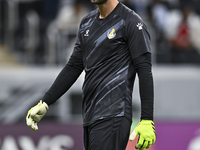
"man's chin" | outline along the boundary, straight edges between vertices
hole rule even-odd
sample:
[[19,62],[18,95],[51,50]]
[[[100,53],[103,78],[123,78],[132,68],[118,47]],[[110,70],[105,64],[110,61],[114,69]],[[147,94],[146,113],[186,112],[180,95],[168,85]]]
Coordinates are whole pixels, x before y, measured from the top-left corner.
[[91,0],[91,3],[96,4],[98,5],[103,4],[107,2],[107,0]]

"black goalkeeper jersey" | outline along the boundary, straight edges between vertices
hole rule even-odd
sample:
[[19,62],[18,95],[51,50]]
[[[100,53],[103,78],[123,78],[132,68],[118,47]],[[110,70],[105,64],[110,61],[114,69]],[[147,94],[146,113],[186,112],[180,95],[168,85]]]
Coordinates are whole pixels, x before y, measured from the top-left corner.
[[133,84],[135,79],[136,71],[133,64],[133,59],[134,59],[143,54],[151,51],[150,46],[150,38],[143,20],[132,10],[121,3],[119,3],[111,13],[106,18],[102,19],[99,18],[99,11],[97,9],[89,13],[81,22],[77,40],[74,50],[68,63],[69,70],[78,70],[75,79],[72,80],[68,79],[65,84],[69,84],[68,82],[74,83],[76,78],[80,75],[83,70],[85,70],[85,80],[82,88],[83,92],[82,109],[83,121],[83,125],[88,125],[99,119],[109,118],[110,117],[125,116],[131,119],[132,117],[132,98]]
[[135,71],[133,65],[132,60],[142,54],[150,51],[150,39],[143,21],[136,13],[120,3],[119,3],[115,9],[104,19],[99,19],[99,13],[98,9],[93,11],[83,19],[80,25],[80,29],[78,35],[78,41],[75,51],[80,51],[73,54],[75,55],[78,53],[82,56],[77,56],[82,59],[85,72],[86,73],[83,88],[83,101],[82,105],[83,119],[84,124],[88,124],[98,119],[116,116],[126,116],[131,119],[132,109],[132,96],[133,84],[135,77]]

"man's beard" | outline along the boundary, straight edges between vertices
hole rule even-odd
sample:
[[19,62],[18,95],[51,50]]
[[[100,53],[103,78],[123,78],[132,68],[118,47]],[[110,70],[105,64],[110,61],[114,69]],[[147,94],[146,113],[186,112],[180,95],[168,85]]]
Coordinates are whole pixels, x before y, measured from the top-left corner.
[[99,5],[99,4],[103,4],[107,2],[107,0],[91,0],[91,3]]

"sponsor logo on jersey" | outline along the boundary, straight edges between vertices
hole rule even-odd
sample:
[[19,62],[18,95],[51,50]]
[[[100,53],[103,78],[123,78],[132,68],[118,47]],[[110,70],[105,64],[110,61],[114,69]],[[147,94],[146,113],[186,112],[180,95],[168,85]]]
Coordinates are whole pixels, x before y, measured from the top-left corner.
[[143,29],[143,24],[141,23],[139,23],[136,25],[140,31],[141,30]]
[[116,36],[116,32],[114,28],[112,30],[107,33],[107,37],[110,39],[114,38]]

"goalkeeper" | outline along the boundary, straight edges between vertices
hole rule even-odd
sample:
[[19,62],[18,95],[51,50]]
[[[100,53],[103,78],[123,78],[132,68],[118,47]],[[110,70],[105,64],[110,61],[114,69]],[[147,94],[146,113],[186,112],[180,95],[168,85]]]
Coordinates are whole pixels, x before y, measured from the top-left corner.
[[132,96],[133,86],[136,74],[138,75],[141,101],[141,122],[130,136],[130,140],[134,139],[137,134],[140,137],[138,142],[136,148],[141,149],[147,149],[154,143],[156,138],[153,120],[153,110],[154,106],[153,93],[153,82],[151,58],[150,37],[146,27],[140,16],[117,0],[91,0],[92,4],[97,4],[97,8],[91,12],[85,17],[81,21],[76,43],[72,54],[68,62],[62,70],[50,88],[45,94],[41,101],[35,106],[29,110],[26,118],[28,126],[33,130],[38,130],[37,123],[41,120],[49,108],[49,106],[55,102],[72,86],[84,69],[85,73],[85,80],[82,88],[83,92],[82,97],[82,111],[84,134],[84,144],[85,150],[125,150],[129,139],[131,123],[132,123]]

